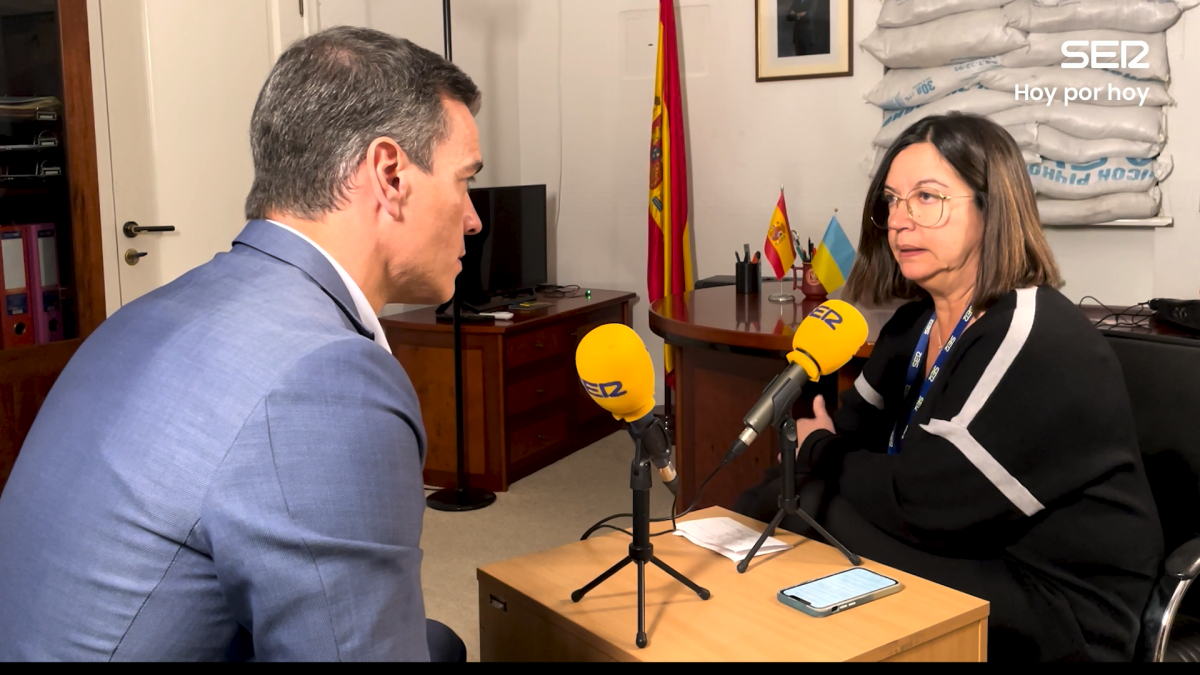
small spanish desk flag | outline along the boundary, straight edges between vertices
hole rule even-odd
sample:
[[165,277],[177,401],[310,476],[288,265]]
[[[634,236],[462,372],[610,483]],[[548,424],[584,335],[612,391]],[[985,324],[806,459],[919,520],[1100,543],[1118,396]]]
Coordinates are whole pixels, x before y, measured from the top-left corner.
[[831,220],[821,242],[812,258],[813,271],[827,291],[831,293],[843,285],[848,278],[856,258],[856,250],[842,229],[836,215]]
[[781,189],[780,195],[772,216],[764,247],[765,256],[771,264],[777,279],[782,279],[793,266],[795,259],[795,244],[792,239],[783,190]]

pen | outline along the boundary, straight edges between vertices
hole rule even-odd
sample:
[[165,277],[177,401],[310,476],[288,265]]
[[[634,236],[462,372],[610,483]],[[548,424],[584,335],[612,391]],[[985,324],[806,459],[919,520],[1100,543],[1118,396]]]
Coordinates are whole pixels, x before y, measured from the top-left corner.
[[738,263],[741,263],[742,261],[740,256],[735,250],[735,258]]
[[743,260],[748,261],[750,260],[750,251],[749,246],[748,244],[744,244],[744,256]]
[[752,262],[754,264],[758,264],[760,255],[759,252],[756,252],[753,257]]

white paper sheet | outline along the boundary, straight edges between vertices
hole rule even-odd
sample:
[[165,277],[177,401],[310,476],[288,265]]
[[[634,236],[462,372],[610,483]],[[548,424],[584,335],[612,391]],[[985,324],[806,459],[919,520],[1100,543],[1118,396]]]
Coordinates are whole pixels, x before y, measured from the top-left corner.
[[[735,561],[742,561],[759,537],[760,533],[728,517],[712,518],[678,522],[674,534],[685,537],[694,544],[718,553]],[[755,555],[758,556],[788,549],[792,546],[773,537],[768,537]]]

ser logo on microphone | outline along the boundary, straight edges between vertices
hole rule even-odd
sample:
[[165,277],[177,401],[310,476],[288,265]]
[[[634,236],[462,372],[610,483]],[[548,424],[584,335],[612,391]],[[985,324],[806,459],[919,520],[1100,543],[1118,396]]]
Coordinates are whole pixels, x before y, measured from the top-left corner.
[[843,324],[843,317],[830,307],[823,305],[818,307],[812,312],[811,316],[822,321],[832,329],[836,330],[838,325]]
[[620,381],[605,383],[592,383],[582,379],[580,380],[588,394],[594,398],[603,399],[618,398],[626,395],[628,392],[623,389],[623,385]]

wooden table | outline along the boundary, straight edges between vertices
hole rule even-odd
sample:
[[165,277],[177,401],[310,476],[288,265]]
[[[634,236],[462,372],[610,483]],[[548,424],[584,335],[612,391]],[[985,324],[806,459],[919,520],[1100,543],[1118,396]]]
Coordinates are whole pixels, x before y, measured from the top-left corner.
[[[577,377],[574,358],[578,343],[593,327],[609,323],[631,324],[630,305],[638,298],[634,293],[594,289],[588,297],[583,291],[571,298],[538,297],[550,307],[514,313],[513,320],[462,324],[465,453],[471,485],[502,492],[513,482],[619,430],[619,423],[588,397]],[[410,377],[419,399],[429,444],[423,479],[427,485],[454,486],[456,479],[457,440],[452,323],[438,321],[433,307],[383,317],[380,321],[395,355]]]
[[[635,647],[637,593],[636,566],[630,565],[574,604],[569,595],[626,555],[629,538],[618,532],[478,569],[481,661],[986,661],[988,602],[877,563],[864,560],[864,566],[902,581],[903,591],[826,618],[813,618],[778,602],[775,593],[786,587],[848,568],[850,564],[835,548],[779,530],[777,538],[797,545],[785,552],[757,557],[746,574],[737,574],[734,562],[674,535],[653,538],[656,556],[713,593],[706,602],[657,568],[646,566],[646,621],[649,644],[644,650]],[[682,519],[729,516],[761,532],[763,523],[714,507]]]
[[[681,503],[690,504],[699,483],[721,462],[730,444],[743,429],[742,418],[760,398],[764,388],[787,365],[783,357],[792,350],[792,335],[798,324],[821,303],[809,300],[796,291],[797,302],[782,305],[768,301],[770,287],[757,295],[739,295],[731,285],[694,291],[656,301],[650,309],[649,327],[675,350],[676,380],[673,427],[676,441]],[[778,453],[776,434],[772,431],[764,435],[736,461],[719,473],[704,491],[701,506],[719,505],[729,507],[743,490],[757,484]],[[812,417],[812,398],[821,393],[831,411],[836,407],[839,392],[850,388],[882,327],[890,318],[896,307],[861,309],[869,325],[868,341],[839,378],[825,378],[806,387],[793,410],[795,417]]]

